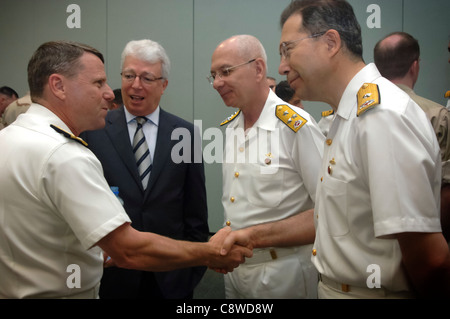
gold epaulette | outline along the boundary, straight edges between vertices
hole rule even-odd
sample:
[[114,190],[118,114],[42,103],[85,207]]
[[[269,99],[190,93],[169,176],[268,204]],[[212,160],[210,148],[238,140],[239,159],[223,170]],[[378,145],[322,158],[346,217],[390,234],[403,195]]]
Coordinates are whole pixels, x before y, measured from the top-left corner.
[[330,115],[334,114],[334,110],[332,108],[331,110],[325,111],[324,111],[321,113],[322,117],[326,117]]
[[450,91],[447,91],[445,94],[445,98],[450,98]]
[[73,140],[87,147],[88,145],[84,140],[60,128],[59,127],[52,124],[50,126],[57,132],[68,138]]
[[360,89],[357,94],[357,116],[359,116],[368,110],[379,104],[380,104],[380,97],[378,85],[371,83],[364,83]]
[[287,105],[278,105],[276,106],[276,110],[275,112],[277,117],[290,128],[295,132],[297,132],[306,122],[307,124],[307,120],[298,114]]
[[229,123],[235,119],[239,114],[241,110],[239,110],[237,111],[222,122],[221,122],[220,126],[222,126]]

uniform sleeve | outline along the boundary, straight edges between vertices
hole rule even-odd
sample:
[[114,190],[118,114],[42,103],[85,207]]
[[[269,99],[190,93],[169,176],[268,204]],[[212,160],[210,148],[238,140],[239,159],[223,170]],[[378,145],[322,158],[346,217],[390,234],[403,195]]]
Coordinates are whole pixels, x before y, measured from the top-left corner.
[[84,248],[88,249],[94,245],[102,238],[121,225],[130,221],[121,204],[112,192],[103,176],[101,165],[93,153],[83,146],[74,142],[64,144],[52,153],[42,174],[43,185],[41,191],[50,206],[59,217],[65,220],[80,241]]
[[440,185],[440,171],[435,168],[440,166],[439,148],[430,124],[425,115],[411,99],[403,113],[386,109],[374,109],[363,115],[359,123],[358,132],[355,143],[360,146],[359,151],[360,161],[354,165],[361,165],[360,169],[364,172],[363,177],[370,190],[375,232],[376,237],[390,235],[402,232],[429,232],[440,231],[439,213],[438,213]]

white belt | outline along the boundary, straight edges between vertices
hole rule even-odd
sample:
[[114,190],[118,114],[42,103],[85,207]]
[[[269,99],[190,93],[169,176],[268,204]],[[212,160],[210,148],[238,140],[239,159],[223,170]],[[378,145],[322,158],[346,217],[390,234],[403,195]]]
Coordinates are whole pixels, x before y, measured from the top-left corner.
[[286,248],[275,248],[255,249],[253,252],[253,256],[250,258],[246,258],[245,264],[250,265],[267,262],[275,260],[291,255],[295,254],[299,254],[300,251],[298,247],[290,247]]
[[361,298],[361,297],[366,298],[376,298],[374,297],[383,298],[410,298],[412,297],[411,293],[407,291],[397,292],[391,291],[383,287],[378,288],[374,288],[355,286],[342,283],[336,281],[319,273],[319,280],[325,285],[336,290],[340,291],[344,293],[351,293],[355,296]]

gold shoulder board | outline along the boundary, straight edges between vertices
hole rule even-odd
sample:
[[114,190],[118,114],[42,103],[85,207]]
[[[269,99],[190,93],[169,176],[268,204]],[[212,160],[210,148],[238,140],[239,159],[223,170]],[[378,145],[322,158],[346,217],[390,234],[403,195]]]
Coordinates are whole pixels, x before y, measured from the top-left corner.
[[322,114],[322,117],[326,117],[330,115],[334,114],[334,110],[332,108],[331,110],[325,111],[324,111],[320,114]]
[[445,94],[445,98],[450,98],[450,91],[447,91]]
[[73,140],[87,147],[88,145],[84,140],[60,128],[59,127],[52,124],[50,126],[57,132],[68,138]]
[[379,104],[380,104],[380,97],[378,85],[371,83],[364,83],[360,89],[357,94],[357,116],[359,116],[368,110]]
[[239,114],[241,110],[239,110],[237,111],[222,122],[221,122],[220,126],[222,126],[229,123],[235,119]]
[[295,132],[296,132],[308,121],[298,114],[287,105],[277,105],[276,108],[276,116],[284,123]]

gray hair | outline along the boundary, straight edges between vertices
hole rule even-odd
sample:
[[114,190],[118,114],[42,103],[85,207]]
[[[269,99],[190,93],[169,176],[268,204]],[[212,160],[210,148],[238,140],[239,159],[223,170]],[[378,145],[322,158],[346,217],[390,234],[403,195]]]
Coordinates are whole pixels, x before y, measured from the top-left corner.
[[141,40],[134,40],[127,43],[122,53],[121,60],[121,69],[123,66],[124,61],[127,56],[132,56],[152,64],[156,63],[161,62],[162,72],[162,78],[168,79],[170,71],[170,61],[168,57],[164,48],[158,43],[154,41],[146,39]]

